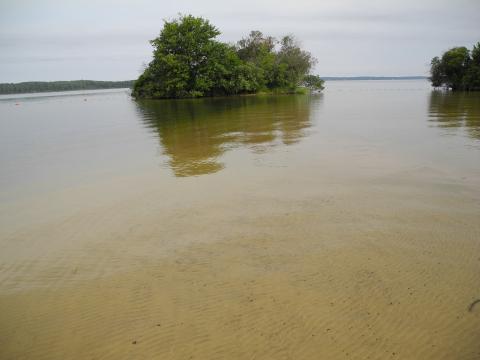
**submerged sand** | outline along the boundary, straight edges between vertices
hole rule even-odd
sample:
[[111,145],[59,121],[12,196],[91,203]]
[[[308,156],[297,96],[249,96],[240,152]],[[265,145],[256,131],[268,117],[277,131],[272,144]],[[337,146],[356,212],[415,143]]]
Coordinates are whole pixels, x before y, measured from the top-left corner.
[[[58,113],[59,141],[35,128],[32,139],[46,135],[46,144],[27,156],[21,143],[4,163],[9,170],[0,181],[0,359],[374,359],[471,360],[480,358],[480,304],[472,305],[480,296],[480,178],[478,138],[480,112],[472,112],[465,135],[456,110],[477,108],[478,100],[431,98],[432,115],[446,103],[458,123],[452,124],[446,116],[433,128],[425,118],[429,89],[411,90],[412,82],[395,92],[384,90],[384,82],[376,88],[343,88],[307,103],[293,103],[289,100],[243,104],[172,103],[167,123],[162,105],[147,106],[146,125],[157,135],[147,146],[144,134],[134,134],[137,119],[128,97],[98,97],[53,101],[2,107],[3,111],[28,123],[28,106],[38,114]],[[78,119],[63,127],[65,108],[77,113],[104,114],[65,140]],[[160,145],[167,162],[158,161],[153,144]],[[132,128],[122,129],[121,115]],[[95,173],[97,166],[112,173]],[[116,134],[110,143],[106,134]]]
[[278,359],[345,358],[368,359],[475,359],[479,357],[480,307],[468,312],[469,305],[479,296],[478,277],[480,266],[479,220],[480,199],[475,188],[456,182],[430,178],[422,182],[429,170],[417,170],[414,185],[410,174],[402,180],[401,175],[350,185],[306,179],[296,193],[286,192],[289,185],[270,178],[270,190],[253,196],[234,187],[213,192],[216,185],[198,180],[195,185],[212,190],[210,196],[198,195],[193,187],[184,187],[182,192],[188,203],[151,186],[149,191],[136,191],[124,201],[117,200],[87,212],[36,225],[27,232],[13,234],[6,248],[17,246],[19,241],[28,242],[23,261],[16,260],[3,268],[0,322],[1,355],[6,359],[160,358],[165,359]]

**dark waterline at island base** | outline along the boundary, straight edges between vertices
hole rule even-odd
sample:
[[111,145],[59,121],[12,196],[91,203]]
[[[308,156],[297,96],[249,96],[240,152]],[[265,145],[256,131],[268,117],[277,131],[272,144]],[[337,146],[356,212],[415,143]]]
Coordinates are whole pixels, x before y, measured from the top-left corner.
[[126,91],[84,95],[0,100],[0,332],[0,359],[129,359],[133,358],[198,359],[314,359],[477,359],[480,355],[478,289],[480,241],[480,93],[434,92],[426,81],[330,81],[322,94],[311,96],[269,96],[150,101],[133,101]]
[[[0,83],[0,95],[5,95],[41,93],[45,93],[77,91],[86,91],[106,89],[111,89],[132,88],[135,80],[115,81],[80,80],[71,80],[69,81],[42,81],[32,82],[10,83]],[[357,76],[353,77],[320,77],[325,81],[348,80],[416,80],[427,79],[427,77],[421,76],[385,77],[387,76]]]

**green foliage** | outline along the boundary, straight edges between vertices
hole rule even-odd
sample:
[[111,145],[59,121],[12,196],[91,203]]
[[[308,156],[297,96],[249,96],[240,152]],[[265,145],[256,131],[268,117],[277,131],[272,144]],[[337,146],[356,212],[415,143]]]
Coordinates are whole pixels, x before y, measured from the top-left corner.
[[303,80],[303,85],[313,91],[320,91],[324,89],[324,80],[322,80],[319,76],[315,75],[306,75]]
[[[301,84],[315,62],[310,53],[302,50],[291,36],[284,37],[280,43],[272,37],[264,36],[260,31],[252,31],[249,36],[241,40],[234,46],[217,41],[216,37],[221,33],[208,20],[190,15],[182,15],[177,19],[166,21],[159,37],[151,41],[154,48],[153,59],[144,72],[135,83],[132,94],[138,98],[181,98],[252,93],[282,88],[292,91]],[[277,44],[281,44],[280,49],[276,51]]]
[[241,40],[237,42],[237,52],[239,56],[242,60],[257,63],[257,65],[261,63],[265,56],[267,56],[273,52],[275,47],[276,41],[273,37],[268,36],[266,37],[259,31],[251,31],[248,37]]
[[433,87],[441,87],[444,82],[444,77],[443,73],[441,59],[440,61],[439,57],[434,57],[431,61],[431,69],[430,71],[431,75],[430,79]]
[[310,94],[311,90],[309,88],[305,87],[298,87],[296,88],[294,93],[296,94],[305,95]]
[[273,87],[275,80],[276,55],[274,51],[276,43],[275,39],[269,36],[265,37],[260,31],[251,31],[248,37],[237,42],[236,51],[239,57],[243,61],[258,69],[258,77],[257,81],[261,88],[265,89]]
[[480,90],[480,42],[473,47],[471,54],[471,60],[469,63],[468,69],[466,71],[464,79],[464,83],[468,86],[468,89],[473,90]]
[[282,38],[280,42],[281,47],[277,55],[278,71],[276,81],[278,86],[294,89],[302,82],[304,77],[308,74],[310,70],[316,61],[309,52],[302,50],[293,36],[288,35]]
[[441,58],[435,57],[431,60],[430,79],[433,87],[437,87],[444,86],[453,90],[480,90],[480,43],[476,43],[471,52],[465,47],[456,47],[449,50],[444,53]]
[[14,94],[25,93],[48,92],[70,91],[77,90],[111,89],[114,88],[132,88],[134,81],[130,80],[126,81],[103,81],[81,80],[75,80],[73,81],[36,82],[8,83],[0,83],[0,94]]
[[189,16],[184,16],[169,22],[165,22],[164,27],[159,37],[151,41],[154,51],[154,59],[135,84],[133,92],[136,97],[194,97],[212,89],[212,80],[209,75],[216,66],[214,59],[219,55],[217,51],[225,51],[224,47],[219,43],[213,40],[220,32],[206,20]]

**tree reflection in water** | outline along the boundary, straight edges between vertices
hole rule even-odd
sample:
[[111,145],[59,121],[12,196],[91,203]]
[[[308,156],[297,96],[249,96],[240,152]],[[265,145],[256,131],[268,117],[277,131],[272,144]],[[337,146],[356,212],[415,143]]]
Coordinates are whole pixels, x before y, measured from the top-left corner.
[[480,92],[460,92],[438,91],[432,91],[429,104],[429,115],[430,121],[434,122],[440,127],[445,129],[449,132],[461,129],[466,130],[467,135],[475,139],[480,139]]
[[169,159],[169,165],[177,178],[218,172],[226,166],[219,158],[229,149],[243,147],[259,153],[271,151],[274,147],[291,145],[300,141],[306,134],[306,130],[311,126],[310,111],[312,104],[321,100],[321,96],[254,96],[176,100],[146,100],[136,102],[146,126],[157,134],[164,153]]

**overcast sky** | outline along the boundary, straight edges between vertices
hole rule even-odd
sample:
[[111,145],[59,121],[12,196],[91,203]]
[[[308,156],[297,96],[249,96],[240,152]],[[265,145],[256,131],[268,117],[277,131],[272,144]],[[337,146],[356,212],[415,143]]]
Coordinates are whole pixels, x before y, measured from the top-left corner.
[[109,80],[133,79],[138,77],[142,64],[150,62],[152,49],[148,41],[159,34],[164,19],[170,19],[181,13],[206,17],[223,32],[219,39],[229,42],[237,41],[251,30],[258,30],[277,37],[289,33],[296,35],[306,49],[312,52],[318,60],[315,72],[323,76],[386,75],[428,75],[429,62],[432,57],[453,46],[464,45],[470,47],[480,39],[480,0],[300,0],[285,2],[277,0],[244,0],[232,2],[224,0],[178,0],[174,1],[154,0],[81,0],[0,0],[0,82],[38,81],[82,79]]

